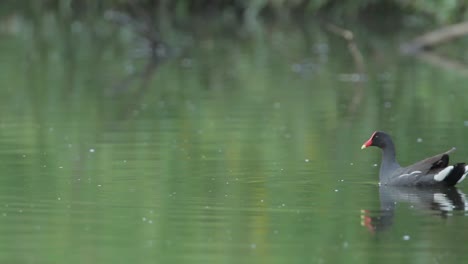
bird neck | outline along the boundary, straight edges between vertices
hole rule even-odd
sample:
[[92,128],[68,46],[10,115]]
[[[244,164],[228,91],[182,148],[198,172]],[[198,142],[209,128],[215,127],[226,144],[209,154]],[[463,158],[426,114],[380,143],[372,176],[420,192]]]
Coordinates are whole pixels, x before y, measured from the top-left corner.
[[395,147],[393,143],[394,142],[388,142],[386,146],[382,149],[382,159],[379,176],[380,180],[380,182],[385,182],[391,175],[393,171],[399,168],[400,168],[400,166],[396,160],[396,156]]

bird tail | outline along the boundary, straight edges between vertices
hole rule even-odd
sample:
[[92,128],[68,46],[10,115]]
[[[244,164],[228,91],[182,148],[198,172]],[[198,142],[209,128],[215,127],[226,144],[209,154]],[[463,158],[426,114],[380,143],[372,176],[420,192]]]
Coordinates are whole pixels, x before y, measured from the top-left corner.
[[468,166],[465,165],[465,163],[457,163],[457,164],[450,166],[443,170],[438,174],[438,180],[441,181],[445,182],[448,186],[453,186],[460,182],[464,180],[468,173]]

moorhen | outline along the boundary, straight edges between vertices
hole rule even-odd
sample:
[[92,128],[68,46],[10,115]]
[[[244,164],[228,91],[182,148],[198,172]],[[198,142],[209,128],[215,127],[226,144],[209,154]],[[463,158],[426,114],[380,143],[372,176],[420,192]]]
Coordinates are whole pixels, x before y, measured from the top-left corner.
[[407,167],[401,167],[396,160],[395,148],[392,140],[389,134],[380,131],[376,131],[371,136],[362,146],[362,149],[372,146],[382,149],[382,159],[379,176],[380,184],[398,186],[453,186],[464,180],[468,172],[468,166],[465,166],[465,163],[459,163],[449,166],[449,153],[453,152],[455,148],[450,149],[446,152],[425,159]]

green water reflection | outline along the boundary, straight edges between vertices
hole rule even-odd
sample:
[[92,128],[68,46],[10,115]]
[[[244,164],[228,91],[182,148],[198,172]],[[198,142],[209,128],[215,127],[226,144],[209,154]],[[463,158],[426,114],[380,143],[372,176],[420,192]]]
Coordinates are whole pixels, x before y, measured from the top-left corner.
[[221,34],[197,36],[182,54],[159,64],[147,74],[133,74],[147,69],[148,59],[132,57],[132,52],[139,44],[130,31],[105,24],[98,34],[84,25],[75,31],[65,30],[53,15],[36,24],[20,20],[22,30],[8,33],[0,47],[0,111],[0,167],[0,261],[11,263],[381,263],[453,263],[465,256],[467,222],[462,210],[440,217],[436,208],[415,208],[407,201],[396,207],[392,225],[379,235],[361,225],[361,210],[379,211],[380,207],[377,180],[379,155],[377,151],[360,151],[361,145],[375,128],[390,131],[395,137],[401,163],[405,164],[453,146],[459,147],[454,160],[468,160],[468,149],[463,147],[468,131],[464,77],[398,55],[393,49],[363,48],[368,70],[363,82],[349,81],[355,69],[344,42],[311,25],[306,32],[295,26],[270,28],[251,37],[226,37]]

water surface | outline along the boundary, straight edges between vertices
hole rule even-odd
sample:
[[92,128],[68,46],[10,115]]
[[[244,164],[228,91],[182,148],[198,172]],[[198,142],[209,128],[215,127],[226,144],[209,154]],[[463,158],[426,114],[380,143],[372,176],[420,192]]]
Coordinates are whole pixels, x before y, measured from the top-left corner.
[[0,167],[0,261],[12,263],[183,263],[458,263],[466,254],[468,223],[463,202],[466,182],[455,191],[381,190],[378,185],[379,150],[375,149],[359,150],[374,130],[386,130],[394,136],[400,162],[406,164],[457,146],[454,161],[468,161],[468,150],[463,146],[468,134],[464,77],[400,55],[387,47],[362,48],[368,70],[356,81],[356,68],[342,40],[309,24],[306,32],[293,25],[256,32],[253,37],[227,37],[221,34],[195,36],[189,47],[151,69],[145,56],[133,56],[140,40],[126,30],[104,22],[104,31],[97,35],[85,25],[72,32],[61,30],[59,18],[50,16],[36,24],[20,19],[21,31],[4,33],[6,40],[1,48],[0,101]]

